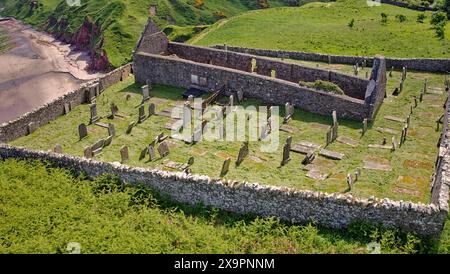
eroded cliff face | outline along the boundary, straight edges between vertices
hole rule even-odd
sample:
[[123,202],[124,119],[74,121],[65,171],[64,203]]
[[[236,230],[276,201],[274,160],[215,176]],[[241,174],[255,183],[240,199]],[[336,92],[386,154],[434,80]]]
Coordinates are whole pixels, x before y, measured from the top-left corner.
[[93,20],[88,17],[85,18],[81,26],[73,33],[68,29],[69,23],[67,20],[50,17],[48,21],[47,29],[60,40],[73,45],[79,50],[84,50],[89,51],[91,59],[89,66],[89,70],[100,71],[106,71],[110,69],[110,65],[106,51],[103,49],[104,39],[101,29]]

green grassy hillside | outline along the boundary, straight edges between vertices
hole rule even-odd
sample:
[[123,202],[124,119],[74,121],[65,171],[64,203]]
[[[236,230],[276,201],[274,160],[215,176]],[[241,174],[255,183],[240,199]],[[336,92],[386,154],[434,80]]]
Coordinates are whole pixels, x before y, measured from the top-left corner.
[[67,245],[71,242],[81,243],[81,253],[367,253],[366,245],[372,241],[381,243],[383,253],[399,253],[438,252],[440,247],[435,243],[426,242],[412,235],[406,235],[394,230],[383,230],[361,224],[355,224],[345,231],[333,231],[308,225],[304,226],[291,225],[267,218],[263,219],[229,213],[200,206],[188,207],[170,202],[165,198],[156,196],[146,188],[125,186],[118,179],[103,177],[93,182],[81,177],[77,178],[69,174],[66,170],[50,168],[39,162],[30,162],[7,160],[0,163],[0,253],[67,253]]
[[[82,7],[69,7],[64,0],[41,0],[36,8],[30,9],[31,0],[0,0],[0,7],[4,8],[1,14],[15,17],[40,28],[59,33],[63,32],[68,36],[75,33],[80,27],[87,15],[99,25],[104,35],[104,44],[102,48],[106,50],[111,64],[116,67],[130,61],[132,51],[149,15],[149,9],[151,5],[156,5],[157,13],[154,19],[162,28],[167,25],[188,26],[211,24],[226,17],[230,17],[251,10],[261,8],[257,0],[141,0],[137,1],[129,0],[81,0]],[[287,0],[268,0],[269,7],[277,7],[294,3],[312,2],[308,0],[293,1]],[[50,26],[48,20],[58,22],[57,26]]]
[[[396,57],[443,57],[448,58],[450,54],[450,28],[447,24],[445,40],[438,38],[430,23],[431,13],[427,12],[423,23],[416,22],[420,12],[384,4],[378,7],[368,7],[365,0],[341,0],[334,3],[311,3],[298,8],[281,8],[249,12],[214,25],[202,33],[196,38],[192,39],[191,43],[202,45],[224,44],[249,47],[316,52],[343,55],[361,55],[372,56],[378,54]],[[387,14],[387,23],[382,23],[382,13]],[[401,22],[400,15],[406,16],[406,20]],[[353,27],[349,25],[354,18]]]

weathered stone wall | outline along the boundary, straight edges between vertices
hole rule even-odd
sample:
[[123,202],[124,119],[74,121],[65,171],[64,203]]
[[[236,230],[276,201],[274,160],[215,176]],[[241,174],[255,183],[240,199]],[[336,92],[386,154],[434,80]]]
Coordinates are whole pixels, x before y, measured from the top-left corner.
[[[331,55],[315,53],[311,53],[291,51],[272,50],[247,48],[231,46],[227,46],[227,49],[230,51],[270,57],[291,59],[298,60],[312,61],[354,65],[357,63],[361,64],[365,59],[368,66],[372,66],[374,58],[370,57],[354,56],[347,56]],[[386,65],[388,68],[393,67],[400,70],[403,67],[413,70],[435,72],[450,72],[450,59],[428,58],[386,58]],[[226,48],[223,45],[217,45],[213,48],[222,49]]]
[[156,25],[152,20],[148,20],[148,21],[143,31],[135,48],[136,51],[142,51],[155,54],[166,54],[169,41],[167,37]]
[[256,62],[256,72],[261,75],[271,76],[272,69],[276,71],[276,78],[296,83],[302,81],[313,82],[317,80],[322,80],[332,82],[336,84],[343,89],[348,96],[363,100],[369,81],[365,79],[347,75],[323,69],[306,67],[298,64],[243,53],[239,53],[231,51],[225,51],[204,47],[188,45],[180,43],[169,43],[168,48],[168,54],[174,54],[181,58],[201,63],[225,67],[248,72],[251,72],[252,62],[253,58]]
[[366,105],[370,105],[370,113],[369,118],[374,119],[385,97],[386,93],[386,85],[387,81],[386,70],[386,61],[384,57],[378,57],[374,59],[374,63],[371,75],[369,84],[367,88],[365,99]]
[[131,64],[128,64],[113,71],[98,79],[85,83],[79,88],[60,97],[44,105],[13,120],[0,125],[0,142],[9,142],[20,137],[28,134],[28,124],[34,122],[39,127],[44,125],[64,114],[64,104],[70,104],[72,108],[73,108],[83,103],[87,102],[87,91],[89,87],[98,84],[100,85],[100,91],[101,91],[118,82],[122,79],[130,74],[132,69]]
[[331,194],[260,185],[255,183],[243,183],[231,181],[214,180],[206,176],[192,175],[140,168],[135,168],[113,163],[98,162],[94,160],[40,151],[32,151],[0,144],[0,158],[39,159],[46,161],[56,166],[70,169],[77,173],[82,172],[93,178],[103,174],[110,174],[119,176],[123,180],[132,184],[142,183],[160,193],[168,195],[175,201],[194,205],[198,203],[237,213],[250,213],[262,216],[273,216],[295,223],[304,223],[309,222],[333,228],[344,228],[354,221],[365,221],[382,224],[387,227],[397,227],[426,236],[438,236],[441,232],[448,213],[448,208],[441,208],[435,204],[426,205],[407,202],[398,202],[387,199],[361,199],[355,198],[350,195]]
[[437,9],[430,7],[423,7],[410,4],[403,2],[388,0],[380,0],[381,3],[386,4],[394,5],[400,7],[411,9],[419,11],[433,11]]
[[137,82],[144,83],[149,80],[154,83],[184,87],[189,87],[191,84],[191,75],[196,75],[206,78],[206,85],[203,87],[209,90],[216,90],[226,83],[231,90],[243,90],[246,97],[259,99],[269,104],[278,105],[283,105],[287,102],[291,102],[297,107],[310,112],[325,115],[331,115],[335,109],[339,117],[357,120],[362,120],[369,117],[370,110],[370,106],[365,104],[363,100],[356,99],[351,97],[338,95],[302,87],[297,84],[280,79],[276,79],[270,77],[218,66],[200,63],[171,56],[163,56],[139,52],[135,53],[133,66],[135,70],[135,77]]

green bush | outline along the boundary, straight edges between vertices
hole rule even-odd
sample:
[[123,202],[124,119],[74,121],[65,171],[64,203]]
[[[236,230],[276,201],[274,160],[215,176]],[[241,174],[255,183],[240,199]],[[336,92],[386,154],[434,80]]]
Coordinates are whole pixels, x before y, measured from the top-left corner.
[[351,19],[351,20],[348,24],[349,27],[351,28],[355,27],[354,26],[355,19]]
[[422,13],[418,15],[417,18],[417,22],[420,23],[424,23],[425,18],[426,20],[426,15],[423,13]]
[[381,18],[382,16],[381,22],[383,23],[387,23],[388,19],[388,15],[385,13],[381,13]]
[[337,85],[331,82],[320,80],[318,80],[314,82],[307,82],[301,81],[300,80],[299,85],[320,90],[334,94],[343,95],[345,95],[344,91]]
[[405,15],[399,14],[400,15],[396,15],[396,19],[400,22],[402,22],[406,21],[407,17]]

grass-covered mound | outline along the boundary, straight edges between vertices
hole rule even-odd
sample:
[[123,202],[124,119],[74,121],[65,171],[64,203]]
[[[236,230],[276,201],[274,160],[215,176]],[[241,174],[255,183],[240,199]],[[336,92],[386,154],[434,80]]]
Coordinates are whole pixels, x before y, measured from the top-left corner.
[[301,86],[318,89],[319,90],[334,94],[343,95],[345,95],[344,91],[337,85],[331,82],[320,80],[318,80],[314,82],[309,82],[299,81],[299,85]]
[[[373,241],[381,243],[383,253],[438,252],[438,247],[411,235],[402,234],[395,230],[386,230],[362,224],[355,224],[345,231],[333,231],[309,225],[304,226],[290,225],[271,218],[257,218],[229,213],[201,206],[191,207],[173,203],[166,198],[158,196],[144,187],[128,187],[115,178],[105,176],[94,181],[88,180],[82,177],[74,177],[66,170],[48,167],[37,161],[30,162],[11,160],[0,161],[0,253],[67,253],[67,243],[74,242],[81,244],[81,253],[367,253],[366,245]],[[445,252],[446,243],[442,243],[440,248]]]
[[[194,44],[205,45],[224,44],[247,47],[314,52],[328,54],[373,56],[377,54],[394,57],[435,57],[448,58],[450,54],[450,30],[449,23],[444,29],[445,38],[438,37],[434,26],[430,24],[431,18],[431,12],[424,13],[408,9],[385,4],[378,6],[369,7],[364,0],[340,0],[333,3],[311,3],[298,8],[281,8],[249,12],[231,19],[213,25],[210,30],[205,30],[205,35],[199,34],[200,39],[193,40]],[[423,23],[418,22],[419,14],[424,14]],[[388,15],[384,23],[382,14]]]

